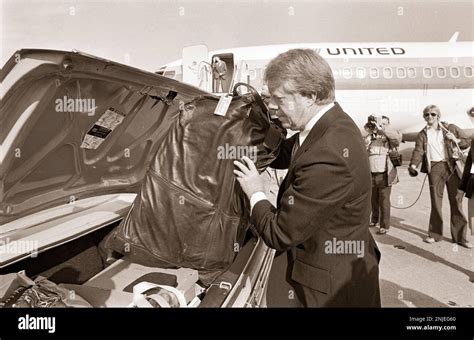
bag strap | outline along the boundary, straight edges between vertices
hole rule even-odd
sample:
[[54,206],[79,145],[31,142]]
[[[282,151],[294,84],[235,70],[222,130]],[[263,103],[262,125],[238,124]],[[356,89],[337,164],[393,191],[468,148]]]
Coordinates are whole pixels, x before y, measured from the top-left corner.
[[[446,124],[447,124],[449,128],[449,124],[444,122],[439,122],[440,127],[447,133],[450,133],[454,135],[454,133],[450,131],[448,131],[450,130],[443,125]],[[451,143],[458,149],[458,151],[462,152],[462,150],[459,145],[456,141],[450,140]],[[452,147],[454,150],[454,146]]]
[[167,291],[172,293],[177,299],[180,307],[187,307],[186,300],[183,293],[174,287],[166,285],[161,285],[148,282],[141,282],[133,287],[133,304],[138,307],[150,307],[151,305],[146,299],[146,297],[152,298],[162,307],[170,307],[169,303],[161,296],[158,294],[153,294],[145,297],[145,293],[150,290],[156,288],[160,288]]
[[395,149],[397,149],[393,147],[391,143],[390,138],[388,138],[388,136],[384,134],[384,136],[386,139],[389,147],[389,151]]
[[160,307],[166,308],[170,307],[169,303],[161,296],[158,294],[154,294],[146,296],[142,294],[136,294],[138,295],[134,295],[132,305],[131,303],[130,307],[150,308],[154,308],[154,307],[147,299],[147,298],[152,299],[158,303]]

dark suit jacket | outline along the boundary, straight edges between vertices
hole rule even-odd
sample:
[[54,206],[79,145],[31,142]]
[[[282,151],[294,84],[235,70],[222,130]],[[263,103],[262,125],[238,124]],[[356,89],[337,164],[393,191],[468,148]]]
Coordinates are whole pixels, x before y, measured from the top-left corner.
[[220,61],[220,62],[214,64],[213,67],[213,74],[215,79],[220,79],[218,78],[225,80],[225,75],[227,71],[226,63],[224,61]]
[[463,174],[461,179],[461,183],[459,189],[465,192],[466,197],[470,199],[472,199],[472,198],[474,194],[474,178],[473,174],[471,174],[472,161],[474,157],[474,138],[471,143],[471,147],[467,158],[466,161]]
[[[288,173],[279,190],[276,209],[266,200],[260,201],[254,206],[251,217],[255,227],[267,245],[280,251],[289,250],[288,280],[295,288],[297,294],[306,306],[357,307],[380,307],[380,298],[378,276],[378,265],[380,254],[368,228],[370,211],[371,179],[368,158],[360,131],[350,117],[336,103],[334,107],[324,114],[312,129],[296,153],[291,164],[289,162],[292,148],[296,139],[296,135],[286,141],[278,157],[271,166],[277,168],[285,168],[289,166]],[[363,248],[363,256],[357,256],[355,249],[356,243]],[[337,248],[342,244],[345,249]]]

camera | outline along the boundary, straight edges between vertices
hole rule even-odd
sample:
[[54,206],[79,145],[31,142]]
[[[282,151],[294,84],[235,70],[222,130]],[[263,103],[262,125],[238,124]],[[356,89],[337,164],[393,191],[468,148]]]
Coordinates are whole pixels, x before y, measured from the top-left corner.
[[382,124],[382,117],[380,116],[370,115],[366,124],[366,126],[368,129],[376,131],[376,130],[381,128]]

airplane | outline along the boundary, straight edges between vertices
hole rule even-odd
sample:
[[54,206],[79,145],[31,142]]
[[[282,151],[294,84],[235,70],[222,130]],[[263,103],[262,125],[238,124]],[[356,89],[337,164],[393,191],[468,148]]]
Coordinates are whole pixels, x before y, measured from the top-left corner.
[[[104,262],[99,245],[102,239],[121,222],[130,210],[150,161],[166,129],[161,126],[165,116],[176,117],[182,103],[190,101],[200,96],[214,97],[217,105],[218,98],[196,87],[149,72],[82,53],[48,50],[26,49],[15,52],[0,71],[0,165],[0,275],[21,273],[31,279],[41,276],[80,296],[93,307],[111,307],[150,306],[149,300],[138,299],[145,291],[135,291],[139,279],[150,280],[158,274],[175,276],[177,285],[171,292],[182,307],[258,307],[266,305],[265,292],[275,250],[268,248],[262,240],[248,234],[246,241],[239,249],[232,265],[207,288],[199,284],[197,270],[189,268],[168,269],[144,266],[127,261],[127,257]],[[105,111],[109,129],[95,130],[97,134],[89,134]]]
[[263,87],[263,73],[268,62],[279,54],[293,48],[310,48],[318,52],[331,65],[336,83],[336,99],[361,129],[366,122],[369,115],[386,116],[390,117],[392,126],[402,132],[404,142],[415,141],[416,134],[426,125],[422,117],[422,109],[430,104],[435,104],[440,108],[442,115],[441,120],[455,124],[464,129],[468,135],[474,135],[474,70],[473,65],[474,41],[457,41],[457,31],[448,42],[381,42],[335,43],[311,43],[253,46],[209,51],[205,45],[200,45],[185,47],[182,52],[182,58],[162,66],[156,73],[194,85],[208,92],[214,92],[215,87],[211,64],[216,56],[228,64],[224,84],[224,92],[229,92],[235,82],[246,82],[261,91]]
[[[0,114],[0,275],[25,270],[29,276],[43,275],[84,295],[98,296],[97,289],[105,291],[108,298],[99,299],[96,306],[129,306],[130,296],[115,300],[133,280],[162,269],[138,266],[122,258],[106,267],[99,256],[99,242],[125,217],[133,202],[157,142],[155,121],[169,105],[170,112],[179,111],[179,103],[200,96],[212,95],[213,85],[210,64],[215,56],[220,56],[228,65],[224,91],[230,91],[235,82],[245,82],[258,89],[263,87],[262,76],[265,65],[272,57],[290,48],[303,47],[316,49],[329,61],[336,79],[337,99],[358,125],[363,126],[369,114],[388,115],[394,126],[403,132],[406,142],[424,126],[420,113],[424,106],[434,103],[440,106],[444,120],[455,123],[472,134],[474,117],[465,113],[473,108],[473,87],[472,42],[456,42],[454,36],[451,42],[442,43],[358,43],[278,45],[221,50],[208,53],[205,46],[184,48],[182,59],[166,65],[155,74],[83,53],[45,50],[19,50],[10,58],[0,72],[2,106]],[[246,242],[230,268],[222,274],[217,284],[204,291],[196,282],[192,271],[171,271],[186,288],[186,293],[199,292],[199,307],[257,307],[266,305],[266,291],[274,254],[260,239],[253,237]],[[84,133],[96,121],[95,112],[105,109],[105,104],[124,109],[137,117],[118,127],[121,133],[111,133],[107,141],[83,141]],[[69,110],[69,106],[83,105],[82,115]],[[84,142],[89,147],[95,143],[98,152],[84,151]],[[82,98],[96,98],[97,102],[83,102]],[[171,93],[177,93],[176,100],[168,99]],[[71,96],[78,101],[69,104]]]

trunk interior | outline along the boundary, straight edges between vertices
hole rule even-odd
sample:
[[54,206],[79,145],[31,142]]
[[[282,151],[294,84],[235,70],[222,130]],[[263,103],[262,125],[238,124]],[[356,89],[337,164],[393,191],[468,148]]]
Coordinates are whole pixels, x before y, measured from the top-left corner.
[[[131,286],[144,281],[159,284],[170,284],[170,276],[176,276],[176,282],[185,281],[187,295],[189,300],[198,295],[201,301],[198,307],[219,307],[225,300],[229,292],[229,284],[233,286],[249,259],[257,240],[249,232],[244,245],[230,268],[221,274],[211,287],[202,287],[197,280],[197,271],[185,268],[177,269],[165,269],[141,266],[127,261],[119,255],[111,261],[107,261],[107,254],[101,249],[100,244],[104,237],[121,222],[117,221],[93,232],[43,252],[34,257],[30,257],[9,265],[0,269],[0,275],[17,272],[24,270],[29,278],[34,279],[38,276],[42,276],[57,284],[66,284],[67,288],[75,290],[79,295],[88,297],[88,287],[95,287],[107,290],[107,298],[103,298],[94,291],[91,299],[99,304],[93,307],[126,307],[129,302],[129,297],[124,298],[118,294],[110,294],[110,290],[131,293]],[[82,288],[75,285],[80,285],[85,288]],[[220,285],[221,281],[226,283]]]

